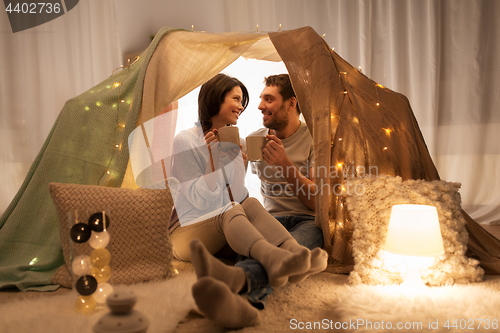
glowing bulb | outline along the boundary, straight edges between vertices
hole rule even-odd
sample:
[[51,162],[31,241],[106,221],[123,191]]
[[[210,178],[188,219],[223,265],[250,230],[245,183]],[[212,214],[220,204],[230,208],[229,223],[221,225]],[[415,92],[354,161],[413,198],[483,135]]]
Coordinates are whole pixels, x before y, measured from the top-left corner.
[[34,265],[38,262],[38,258],[34,257],[36,258],[31,259],[33,260],[28,264],[30,265]]
[[121,100],[121,103],[124,103],[125,101],[126,100]]
[[194,25],[192,25],[192,31],[194,31]]
[[87,111],[91,110],[90,109],[87,105],[84,109]]
[[100,101],[97,101],[96,104],[99,108],[102,104]]
[[107,170],[107,174],[110,174],[110,172],[111,171]]
[[382,148],[385,150],[386,150],[389,148],[387,147]]
[[279,24],[279,31],[281,31],[281,24]]
[[256,27],[256,31],[259,31],[259,25],[257,23]]
[[378,106],[381,104],[378,102],[375,104]]
[[121,85],[123,83],[119,82],[115,82],[117,83],[114,83],[114,87],[117,87]]
[[347,94],[349,92],[345,91],[344,90],[344,94]]
[[119,147],[118,143],[116,146],[115,144],[115,148],[119,148]]
[[381,88],[384,88],[384,86],[378,83],[377,82],[377,86]]
[[326,34],[324,34],[323,33],[322,38],[324,38]]
[[390,132],[390,129],[385,129],[385,132],[388,134],[390,134],[391,130]]
[[338,163],[337,165],[339,169],[340,168],[342,167],[342,163]]
[[339,138],[339,141],[342,141],[342,138]]

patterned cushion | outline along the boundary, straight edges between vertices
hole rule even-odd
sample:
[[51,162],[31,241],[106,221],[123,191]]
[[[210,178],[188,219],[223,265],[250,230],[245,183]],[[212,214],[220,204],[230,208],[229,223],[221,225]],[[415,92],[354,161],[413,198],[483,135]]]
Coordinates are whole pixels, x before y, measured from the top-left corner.
[[383,247],[386,237],[392,206],[398,204],[418,204],[435,206],[438,213],[445,251],[444,255],[439,257],[433,266],[421,272],[423,281],[430,285],[440,285],[480,281],[484,273],[483,269],[478,266],[479,261],[465,257],[468,236],[465,226],[465,221],[461,212],[461,198],[459,192],[460,184],[443,181],[404,180],[400,177],[379,176],[381,177],[349,178],[348,182],[351,188],[356,188],[356,192],[346,198],[348,217],[351,221],[354,229],[353,236],[353,254],[355,262],[354,269],[350,275],[350,283],[364,283],[373,285],[399,283],[403,281],[398,269],[386,263],[384,256]]
[[[173,272],[171,263],[172,257],[172,249],[168,233],[168,223],[173,205],[172,197],[169,190],[132,189],[85,185],[50,183],[49,188],[52,199],[56,207],[60,225],[60,234],[63,253],[66,265],[62,266],[54,275],[51,282],[70,288],[72,284],[71,271],[71,255],[75,257],[82,254],[90,255],[93,250],[88,243],[78,243],[70,242],[68,222],[68,212],[74,210],[78,212],[78,222],[87,223],[88,218],[94,213],[105,210],[110,219],[110,224],[107,230],[110,236],[110,242],[106,248],[111,254],[111,265],[112,277],[110,282],[114,284],[131,284],[139,282],[169,278]],[[70,243],[74,243],[72,253],[70,249]]]

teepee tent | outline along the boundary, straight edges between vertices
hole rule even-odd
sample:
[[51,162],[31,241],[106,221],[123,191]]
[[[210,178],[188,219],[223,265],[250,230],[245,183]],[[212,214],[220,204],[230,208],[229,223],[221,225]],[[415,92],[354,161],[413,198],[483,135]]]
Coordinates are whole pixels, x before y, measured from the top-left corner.
[[[340,163],[367,166],[377,166],[379,174],[398,175],[405,179],[435,180],[439,178],[407,99],[403,96],[377,84],[351,66],[335,53],[313,29],[307,27],[296,30],[270,33],[240,33],[218,34],[175,30],[166,28],[160,30],[146,51],[132,64],[86,92],[68,101],[65,105],[18,193],[0,220],[0,288],[13,286],[21,290],[35,289],[48,290],[57,288],[50,285],[51,278],[63,262],[56,212],[48,190],[49,182],[100,185],[114,187],[136,187],[148,167],[140,164],[128,151],[134,152],[133,141],[129,150],[129,137],[131,133],[147,133],[150,126],[155,126],[152,120],[175,109],[177,100],[221,71],[239,57],[278,61],[283,60],[288,70],[302,111],[314,141],[315,165],[328,170]],[[323,230],[326,248],[333,260],[345,264],[352,264],[352,250],[349,233],[342,229],[345,205],[332,192],[324,192],[316,199],[317,223]],[[500,273],[500,244],[465,214],[470,232],[469,247],[490,272]],[[342,180],[326,171],[316,175],[317,184],[337,184]],[[383,128],[395,129],[391,139],[381,139],[379,132]],[[163,141],[167,141],[174,131],[165,129]],[[170,122],[175,129],[175,115]]]

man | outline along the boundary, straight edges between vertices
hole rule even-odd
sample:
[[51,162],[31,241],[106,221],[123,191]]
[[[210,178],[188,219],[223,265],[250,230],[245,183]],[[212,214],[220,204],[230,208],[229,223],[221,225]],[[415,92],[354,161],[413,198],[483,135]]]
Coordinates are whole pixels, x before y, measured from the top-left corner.
[[[269,140],[263,151],[264,160],[251,164],[252,172],[257,174],[261,181],[261,191],[266,209],[289,231],[298,243],[311,249],[311,265],[309,271],[299,276],[291,276],[288,282],[299,283],[309,276],[325,269],[327,264],[327,253],[320,249],[323,245],[323,233],[315,224],[315,197],[316,189],[313,176],[313,155],[312,138],[305,123],[300,121],[300,110],[288,74],[269,76],[265,80],[266,85],[260,97],[261,102],[258,108],[262,111],[264,128],[250,134],[265,136]],[[272,292],[265,269],[257,260],[248,258],[240,261],[233,267],[223,264],[208,253],[200,242],[194,240],[191,245],[191,258],[199,280],[193,287],[193,295],[200,310],[210,319],[223,326],[234,328],[255,325],[259,320],[258,308],[262,309],[267,296]]]

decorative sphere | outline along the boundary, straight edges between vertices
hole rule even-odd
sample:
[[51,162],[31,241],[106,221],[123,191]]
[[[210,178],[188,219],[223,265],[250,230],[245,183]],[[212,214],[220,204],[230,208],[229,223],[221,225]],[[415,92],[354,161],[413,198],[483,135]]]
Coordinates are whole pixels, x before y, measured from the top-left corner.
[[77,243],[83,243],[90,239],[91,234],[91,230],[89,226],[86,224],[82,223],[78,223],[74,225],[73,225],[71,229],[70,230],[70,236],[71,240]]
[[72,263],[72,270],[75,275],[80,276],[90,274],[92,270],[92,263],[90,257],[86,255],[81,255],[76,257],[75,257]]
[[104,248],[109,244],[110,239],[109,234],[107,231],[97,232],[92,231],[91,236],[89,240],[89,245],[93,248],[95,249]]
[[75,287],[78,293],[83,296],[88,296],[93,294],[97,288],[98,283],[94,277],[90,275],[84,275],[77,280]]
[[[91,230],[97,232],[101,232],[108,228],[109,228],[110,220],[108,215],[105,215],[105,218],[102,212],[98,212],[93,214],[89,217],[88,224],[90,226]],[[104,225],[104,219],[106,223],[105,227]]]
[[111,259],[111,255],[109,251],[107,249],[101,248],[100,249],[96,249],[92,252],[90,257],[92,262],[92,263],[95,267],[102,268],[108,265],[109,265]]
[[77,312],[84,314],[91,314],[94,310],[96,306],[96,301],[93,296],[79,296],[75,303],[75,308]]
[[101,268],[95,267],[93,268],[91,274],[97,281],[100,284],[105,282],[109,280],[111,276],[111,270],[110,266],[105,266]]
[[93,296],[97,302],[98,303],[102,304],[106,303],[106,301],[107,297],[113,293],[113,288],[110,284],[106,283],[99,283],[96,291]]

